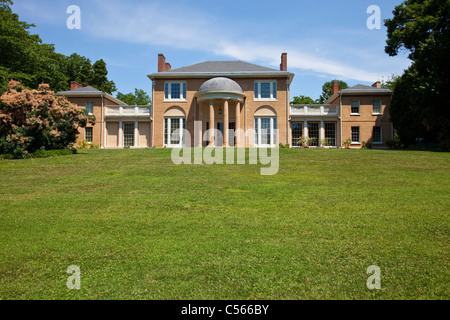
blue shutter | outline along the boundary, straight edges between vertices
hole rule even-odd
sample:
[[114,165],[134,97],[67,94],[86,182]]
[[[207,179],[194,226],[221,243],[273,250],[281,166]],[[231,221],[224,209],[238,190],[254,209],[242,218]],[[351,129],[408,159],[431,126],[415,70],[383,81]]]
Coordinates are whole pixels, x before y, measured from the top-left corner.
[[259,95],[258,97],[258,84],[259,83],[255,82],[254,87],[254,98],[257,99],[258,99]]
[[277,99],[277,82],[273,82],[273,99]]
[[187,87],[186,83],[183,83],[183,99],[187,99],[187,97],[186,92],[187,90],[186,85]]
[[168,99],[169,97],[169,83],[165,83],[165,99]]

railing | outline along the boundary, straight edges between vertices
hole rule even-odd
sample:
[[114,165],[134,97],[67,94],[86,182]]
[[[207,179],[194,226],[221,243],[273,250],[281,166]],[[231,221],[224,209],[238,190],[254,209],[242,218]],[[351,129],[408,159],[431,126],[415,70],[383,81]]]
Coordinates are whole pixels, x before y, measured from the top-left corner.
[[106,106],[106,116],[123,116],[127,117],[146,116],[150,117],[151,113],[151,107],[149,106]]
[[339,106],[337,105],[327,105],[323,104],[325,105],[291,105],[291,116],[313,116],[318,115],[316,116],[323,115],[338,115],[339,113]]

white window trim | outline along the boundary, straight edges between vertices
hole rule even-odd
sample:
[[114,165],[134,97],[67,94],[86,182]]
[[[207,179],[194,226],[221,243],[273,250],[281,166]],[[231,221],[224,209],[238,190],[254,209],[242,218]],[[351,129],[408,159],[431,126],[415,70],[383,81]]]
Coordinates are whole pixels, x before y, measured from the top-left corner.
[[351,127],[351,138],[352,140],[351,145],[360,145],[361,143],[361,129],[362,128],[354,126],[356,127],[354,128],[358,128],[358,135],[359,141],[353,141],[353,133],[352,128],[354,127]]
[[87,138],[86,129],[92,129],[92,141],[90,142],[88,141],[88,144],[92,144],[93,138],[93,127],[85,127],[84,134],[84,140],[86,140],[87,142]]
[[[267,101],[278,101],[278,99],[273,97],[274,90],[274,83],[277,84],[277,81],[275,80],[256,80],[255,83],[258,87],[257,91],[258,97],[254,96],[254,101],[258,101],[262,102]],[[261,98],[261,83],[270,83],[270,93],[271,97],[269,98]],[[278,89],[278,85],[276,85],[277,91]],[[278,98],[278,94],[277,92],[277,96]]]
[[379,145],[383,144],[383,130],[381,126],[379,126],[380,130],[380,137],[381,141],[377,142],[374,141],[373,144]]
[[[186,145],[183,142],[185,138],[184,135],[184,130],[183,125],[186,120],[186,118],[182,117],[166,117],[164,118],[168,120],[167,122],[168,126],[167,131],[167,144],[163,145],[169,148],[176,148],[183,147]],[[179,123],[180,137],[180,143],[178,144],[172,144],[170,143],[171,139],[171,119],[180,119]],[[165,135],[166,130],[165,125],[165,120],[164,123],[163,134]]]
[[[184,90],[183,89],[183,84],[186,85],[186,96],[187,94],[187,85],[186,81],[165,81],[164,86],[164,102],[185,102],[187,101],[187,97],[183,97]],[[173,84],[180,84],[180,97],[182,98],[176,99],[172,99],[171,96],[171,90],[172,92],[171,85]],[[169,87],[168,98],[166,98],[166,94],[165,90],[166,84],[169,84]]]
[[[378,116],[382,115],[382,100],[375,100],[373,101],[372,110],[372,115],[374,116]],[[374,107],[374,103],[376,102],[379,102],[380,104],[380,112],[378,113],[373,112]]]
[[[262,148],[272,148],[277,146],[277,142],[275,138],[276,129],[274,129],[274,118],[277,118],[275,117],[255,117],[255,120],[259,120],[257,121],[258,129],[258,133],[257,138],[258,144],[255,144],[255,147]],[[261,132],[262,134],[261,125],[261,119],[264,118],[270,118],[270,138],[271,144],[261,144]]]
[[[354,100],[352,101],[351,100],[350,107],[350,111],[351,111],[350,115],[353,116],[360,116],[361,108],[360,101],[358,100]],[[352,102],[359,102],[358,103],[358,113],[353,113],[352,110]]]

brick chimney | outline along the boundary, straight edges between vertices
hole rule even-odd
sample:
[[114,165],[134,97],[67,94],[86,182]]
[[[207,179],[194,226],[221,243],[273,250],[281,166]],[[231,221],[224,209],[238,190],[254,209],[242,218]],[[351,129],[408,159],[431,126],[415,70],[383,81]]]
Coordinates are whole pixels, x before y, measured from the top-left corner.
[[281,58],[280,71],[287,71],[287,53],[282,53]]
[[71,81],[70,86],[70,90],[79,89],[79,88],[83,88],[84,87],[80,84],[74,81]]
[[158,72],[163,72],[170,71],[171,69],[171,65],[168,63],[166,63],[166,59],[164,55],[162,54],[158,54]]
[[372,83],[372,87],[380,89],[381,87],[381,82],[380,81],[376,81],[373,85]]
[[332,95],[333,95],[339,91],[339,83],[336,79],[334,82],[333,80],[332,87]]

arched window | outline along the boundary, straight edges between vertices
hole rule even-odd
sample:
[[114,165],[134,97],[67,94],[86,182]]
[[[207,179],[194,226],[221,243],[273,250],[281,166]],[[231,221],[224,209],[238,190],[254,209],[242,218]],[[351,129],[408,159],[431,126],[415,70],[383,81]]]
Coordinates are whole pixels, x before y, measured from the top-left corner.
[[185,138],[184,131],[186,128],[186,118],[184,110],[179,107],[171,107],[165,112],[164,117],[164,145],[168,147],[183,147],[185,144]]
[[257,109],[254,115],[255,123],[254,127],[255,131],[255,146],[260,147],[275,147],[277,144],[277,116],[276,111],[272,108],[268,106],[264,106]]

